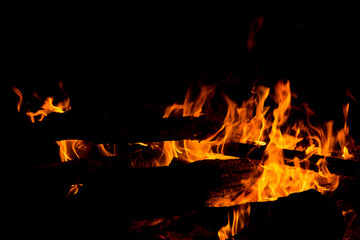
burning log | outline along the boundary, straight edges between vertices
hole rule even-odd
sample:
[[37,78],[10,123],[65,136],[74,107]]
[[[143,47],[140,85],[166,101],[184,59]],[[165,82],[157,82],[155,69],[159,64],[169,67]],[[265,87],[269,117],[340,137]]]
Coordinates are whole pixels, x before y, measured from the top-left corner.
[[309,190],[304,192],[291,194],[287,197],[283,197],[273,202],[259,202],[251,203],[251,207],[250,220],[247,227],[244,232],[238,233],[240,239],[302,239],[342,239],[345,229],[343,217],[340,210],[332,199],[325,196],[314,190]]
[[[255,179],[261,174],[262,168],[259,167],[264,149],[264,147],[255,147],[252,145],[234,143],[226,145],[225,151],[232,155],[248,157],[248,158],[225,160],[206,160],[198,161],[188,164],[174,164],[175,160],[168,167],[144,168],[133,168],[132,164],[132,160],[129,156],[124,154],[113,157],[104,157],[97,160],[85,159],[77,159],[67,162],[40,166],[33,169],[32,179],[37,179],[40,184],[45,178],[49,184],[58,183],[56,185],[81,183],[85,185],[100,189],[107,188],[109,192],[113,192],[113,189],[130,193],[127,204],[130,205],[137,201],[137,198],[141,199],[141,192],[148,192],[149,196],[153,192],[157,192],[153,205],[162,208],[160,199],[181,199],[185,196],[189,195],[194,195],[197,200],[189,203],[187,207],[192,208],[198,206],[205,205],[214,206],[218,201],[226,199],[230,202],[235,199],[245,190],[242,181],[251,177]],[[354,161],[332,158],[329,159],[331,169],[346,176],[352,176],[359,169],[359,163]],[[297,151],[286,150],[284,154],[291,157],[300,156],[304,153]],[[173,186],[169,189],[158,184],[164,181],[171,182]],[[313,168],[316,171],[317,166],[314,164]],[[286,164],[291,165],[291,162],[285,162]],[[173,206],[168,206],[170,210]],[[139,192],[134,190],[138,188]]]
[[[213,208],[205,208],[198,211],[165,218],[150,219],[132,222],[128,233],[129,238],[138,239],[161,239],[169,236],[173,236],[179,239],[219,239],[218,234],[219,229],[226,225],[229,216],[233,229],[239,229],[240,225],[244,225],[243,230],[230,235],[228,239],[319,239],[326,239],[341,240],[344,234],[344,222],[339,208],[333,203],[331,199],[313,190],[309,190],[301,193],[295,193],[271,202],[257,202],[247,205],[239,205],[231,207]],[[250,206],[250,216],[240,217],[234,213]]]
[[[67,226],[76,226],[76,230],[69,227],[69,232],[80,237],[89,237],[96,233],[102,236],[120,236],[125,239],[219,239],[218,231],[228,223],[228,214],[232,225],[233,221],[233,212],[241,209],[243,205],[228,207],[215,208],[211,207],[200,208],[195,211],[184,211],[167,217],[149,216],[141,218],[128,218],[123,211],[124,207],[119,202],[111,201],[104,205],[98,204],[84,199],[74,205],[67,205],[66,207],[56,206],[39,213],[51,217],[41,222],[31,223],[42,231],[51,229],[55,230],[66,220]],[[318,239],[341,240],[344,233],[344,222],[340,211],[330,198],[322,195],[314,190],[310,190],[300,193],[292,194],[287,197],[280,198],[276,201],[250,203],[250,216],[247,222],[243,219],[238,219],[238,224],[245,224],[244,229],[234,234],[231,239]],[[136,209],[127,206],[128,212]],[[145,197],[143,202],[154,196]],[[42,228],[47,224],[51,228]]]
[[[227,143],[224,148],[224,154],[239,157],[252,159],[257,160],[262,160],[265,153],[266,146],[257,146],[249,144],[237,143]],[[330,172],[340,175],[348,176],[358,178],[360,175],[360,162],[356,160],[344,159],[333,157],[326,157],[327,166]],[[290,160],[296,157],[300,159],[304,159],[306,155],[303,151],[283,149],[285,160],[289,159]],[[312,155],[309,159],[313,165],[309,167],[316,171],[316,164],[320,158],[324,158],[324,156],[316,155]],[[284,163],[291,165],[291,161],[287,161]]]
[[[173,166],[149,168],[125,168],[113,162],[118,162],[124,160],[119,157],[105,157],[102,165],[95,165],[84,159],[73,160],[68,162],[37,167],[32,169],[32,173],[30,178],[33,182],[33,186],[43,185],[54,186],[70,186],[71,184],[82,183],[79,193],[75,197],[83,198],[105,205],[108,201],[120,203],[123,208],[123,215],[129,207],[137,209],[131,212],[132,216],[141,215],[167,215],[185,210],[191,210],[210,205],[226,195],[228,198],[235,197],[244,190],[241,181],[252,177],[260,176],[261,171],[257,165],[246,159],[220,160],[206,160],[180,166]],[[144,197],[147,201],[143,202]]]
[[[44,215],[44,219],[52,219],[51,223],[57,226],[66,218],[69,225],[82,226],[83,230],[90,228],[96,231],[115,231],[131,238],[135,236],[140,239],[153,239],[137,228],[129,233],[132,223],[155,218],[154,222],[159,224],[150,223],[146,234],[171,234],[182,236],[186,234],[204,234],[211,239],[217,239],[217,231],[226,224],[228,212],[232,212],[236,207],[209,208],[209,199],[221,198],[232,190],[236,193],[242,192],[241,179],[247,179],[254,172],[259,171],[257,167],[258,162],[253,163],[246,159],[220,160],[207,160],[195,162],[187,165],[151,168],[123,168],[113,164],[105,166],[89,166],[86,160],[79,159],[59,164],[33,169],[33,176],[31,184],[37,191],[29,191],[34,198],[35,206],[29,205]],[[251,203],[251,217],[247,228],[237,234],[233,239],[279,239],[286,238],[295,231],[297,235],[290,237],[295,240],[298,236],[317,239],[341,239],[343,232],[343,221],[339,211],[328,198],[313,191],[308,191],[303,193],[293,194],[273,202]],[[39,200],[48,191],[56,191],[56,186],[63,185],[64,180],[73,184],[76,179],[84,183],[77,194],[68,200],[58,200],[53,196],[47,200]],[[116,161],[120,158],[113,157],[105,160]],[[201,225],[201,231],[192,227]],[[39,182],[33,182],[35,177]],[[153,240],[159,237],[154,235]]]

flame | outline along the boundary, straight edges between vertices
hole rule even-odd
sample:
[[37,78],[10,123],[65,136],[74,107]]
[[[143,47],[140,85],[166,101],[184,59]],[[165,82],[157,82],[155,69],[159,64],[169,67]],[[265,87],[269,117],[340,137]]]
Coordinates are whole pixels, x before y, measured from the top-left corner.
[[[325,188],[319,182],[319,178],[326,178],[326,183],[331,185],[331,189],[337,188],[338,183],[338,177],[335,175],[330,173],[327,169],[325,159],[320,159],[318,163],[319,171],[316,173],[307,169],[302,169],[300,166],[300,160],[297,158],[293,159],[294,167],[288,166],[284,163],[285,158],[282,149],[295,149],[297,144],[303,139],[298,137],[301,130],[297,128],[294,135],[282,132],[281,128],[286,122],[289,116],[289,111],[291,107],[291,94],[289,80],[285,83],[279,82],[275,87],[275,100],[278,104],[278,108],[274,109],[273,113],[274,119],[269,137],[270,140],[265,151],[267,158],[265,161],[263,166],[264,170],[256,185],[257,191],[256,201],[264,201],[275,200],[280,197],[286,196],[292,193],[308,190],[313,188],[322,192],[330,189]],[[330,135],[330,130],[329,132],[326,143],[329,143]],[[325,143],[326,151],[328,151],[329,145]],[[307,161],[308,155],[304,161]]]
[[244,204],[235,207],[232,212],[232,219],[229,212],[228,217],[228,224],[220,229],[218,232],[218,236],[220,240],[225,240],[235,235],[246,227],[247,226],[250,215],[250,204]]
[[[264,161],[263,165],[259,166],[262,170],[262,174],[259,178],[255,179],[250,178],[242,182],[247,189],[233,202],[229,202],[229,200],[220,201],[215,205],[219,206],[241,204],[250,202],[273,201],[281,197],[287,196],[292,193],[304,191],[310,189],[315,189],[322,193],[335,190],[339,183],[339,176],[330,173],[326,165],[326,158],[322,158],[317,162],[318,172],[315,172],[301,166],[300,164],[305,162],[306,167],[310,165],[308,158],[315,152],[320,152],[326,156],[330,152],[334,138],[332,134],[332,121],[325,125],[328,127],[326,132],[320,129],[316,129],[310,124],[307,128],[305,123],[290,125],[284,125],[289,118],[289,114],[291,107],[291,94],[289,80],[285,83],[280,81],[274,88],[275,92],[274,99],[278,106],[273,111],[273,119],[269,135],[269,141],[266,148]],[[310,136],[309,139],[314,141],[319,145],[309,145],[309,151],[306,151],[307,156],[302,160],[295,158],[291,160],[294,166],[286,165],[283,149],[295,149],[297,144],[304,139],[299,137],[301,132],[308,134],[315,129],[319,135]],[[247,221],[243,218],[232,222],[228,221],[228,225],[218,231],[219,239],[225,239],[229,237],[225,232],[225,228],[229,234],[230,225],[232,230],[236,221]],[[234,236],[237,232],[231,230],[231,236]]]
[[278,104],[278,108],[274,109],[273,114],[274,119],[272,125],[270,135],[269,133],[270,142],[275,144],[277,148],[284,149],[295,149],[297,143],[303,139],[298,138],[299,130],[295,125],[292,127],[296,129],[296,135],[294,136],[288,133],[289,129],[284,132],[280,129],[286,122],[289,117],[289,113],[291,108],[291,97],[290,84],[288,80],[285,84],[280,82],[274,87],[275,93],[274,101]]
[[[35,123],[35,117],[39,116],[38,121],[42,121],[47,115],[53,112],[62,113],[63,113],[70,110],[71,108],[70,104],[70,100],[69,98],[63,90],[63,84],[60,80],[59,83],[59,87],[63,92],[66,97],[64,100],[54,105],[54,97],[48,97],[44,100],[43,104],[40,109],[35,112],[33,112],[29,110],[27,110],[26,114],[30,119],[31,123]],[[17,107],[19,113],[23,102],[23,96],[20,90],[17,88],[13,86],[12,89],[19,97],[19,102],[18,100]],[[39,99],[41,98],[35,93],[34,92],[34,96]]]
[[43,104],[39,110],[35,112],[33,112],[29,111],[25,114],[30,118],[31,122],[35,123],[35,117],[40,116],[38,120],[38,121],[42,121],[47,115],[53,112],[62,113],[64,113],[72,108],[70,106],[70,102],[69,98],[66,98],[63,102],[59,102],[59,103],[55,105],[53,104],[54,98],[52,97],[47,97]]
[[[158,163],[168,165],[174,157],[189,161],[190,162],[206,159],[225,159],[234,158],[213,152],[212,148],[220,143],[215,139],[220,130],[219,131],[207,138],[201,141],[202,142],[192,140],[174,141],[165,141],[162,147],[163,153]],[[210,85],[208,86],[203,86],[200,92],[199,96],[195,101],[191,101],[191,95],[189,90],[186,94],[185,99],[183,104],[174,104],[166,108],[164,116],[162,117],[167,118],[173,116],[194,117],[198,117],[203,115],[203,107],[205,103],[209,101],[215,92],[215,85]]]
[[[228,106],[228,112],[224,120],[223,128],[225,131],[225,135],[221,142],[224,144],[228,142],[233,141],[243,143],[259,143],[259,145],[263,145],[264,136],[263,134],[265,129],[269,127],[265,118],[265,114],[266,114],[269,108],[264,106],[265,101],[269,94],[269,88],[261,86],[257,88],[254,88],[252,92],[254,95],[251,96],[249,100],[243,102],[242,106],[238,107],[236,103],[231,100],[228,96],[224,95],[226,101]],[[255,116],[253,115],[255,110]]]
[[[168,141],[163,144],[163,155],[165,164],[169,164],[174,156],[191,162],[206,159],[227,159],[231,157],[223,155],[224,144],[231,142],[250,143],[266,146],[263,164],[258,167],[262,172],[261,176],[247,179],[241,182],[245,187],[244,191],[236,200],[222,199],[212,206],[226,206],[239,205],[244,208],[245,204],[250,202],[271,201],[287,196],[292,193],[315,189],[323,194],[336,189],[339,183],[339,177],[328,170],[325,157],[330,155],[338,142],[333,132],[333,120],[320,127],[311,124],[310,117],[314,114],[308,106],[304,105],[306,116],[305,120],[298,120],[292,124],[290,120],[291,104],[291,98],[296,95],[291,93],[289,81],[284,82],[280,81],[275,85],[273,98],[277,106],[270,116],[269,107],[265,106],[265,102],[270,93],[270,89],[262,86],[257,87],[252,90],[253,95],[239,106],[227,96],[223,94],[228,110],[221,128],[209,137],[199,142],[190,140],[178,141]],[[214,87],[204,86],[201,91],[200,97],[191,102],[189,90],[183,104],[175,104],[167,108],[164,117],[175,116],[190,116],[195,117],[203,115],[203,106],[214,94]],[[226,239],[238,233],[246,226],[250,212],[250,206],[242,210],[240,206],[228,219],[228,224],[220,229],[218,233],[219,239]],[[305,154],[305,158],[285,159],[283,149],[302,150]],[[309,158],[315,154],[325,156],[317,161],[318,172],[310,170],[310,163]],[[343,131],[344,135],[348,134],[346,123]],[[344,110],[345,120],[348,112]]]
[[[224,155],[224,145],[231,142],[247,143],[266,146],[264,156],[258,168],[262,172],[260,176],[251,177],[241,182],[245,189],[235,200],[223,199],[212,205],[215,206],[229,206],[238,205],[228,217],[228,224],[219,230],[218,235],[220,239],[226,239],[237,234],[245,228],[248,222],[250,213],[250,202],[265,201],[272,201],[290,194],[307,190],[314,189],[324,194],[335,190],[339,183],[339,176],[331,173],[327,168],[326,157],[332,155],[339,147],[344,160],[354,157],[347,148],[353,144],[353,140],[349,135],[349,128],[347,124],[349,104],[343,106],[344,122],[344,127],[335,134],[333,120],[317,127],[311,123],[311,119],[315,114],[305,103],[300,110],[304,112],[306,119],[298,119],[294,122],[291,121],[292,99],[296,95],[291,92],[289,81],[280,81],[275,85],[272,97],[276,107],[272,111],[265,104],[270,94],[270,88],[262,86],[253,87],[250,98],[242,102],[241,107],[226,95],[222,94],[227,110],[221,127],[209,136],[201,141],[195,140],[167,141],[159,143],[136,143],[161,152],[160,157],[150,166],[168,166],[174,157],[190,162],[208,159],[232,159],[236,157]],[[163,118],[176,117],[207,117],[211,99],[215,93],[216,85],[208,85],[202,87],[197,98],[193,99],[189,89],[182,104],[176,103],[166,108]],[[93,145],[81,140],[74,139],[58,141],[60,156],[62,163],[68,161],[86,156]],[[27,111],[26,113],[32,122],[41,121],[52,112],[63,113],[71,109],[68,96],[64,101],[54,104],[54,97],[47,97],[39,110],[35,112]],[[98,144],[97,148],[102,156],[115,156],[117,152],[117,145]],[[302,159],[286,159],[284,155],[284,149],[297,150],[303,151],[306,156]],[[322,155],[316,164],[318,171],[311,171],[309,158],[314,155]],[[23,101],[23,97],[20,90],[13,86],[13,90],[19,97],[16,110],[20,111]],[[68,195],[76,193],[81,185],[76,184],[71,186]],[[58,86],[63,90],[61,81]]]
[[[305,151],[307,158],[315,154],[325,156],[329,156],[334,150],[338,143],[342,149],[342,156],[346,159],[352,156],[348,151],[347,147],[350,143],[348,134],[349,129],[346,123],[348,107],[344,106],[345,127],[337,133],[337,137],[333,132],[333,121],[328,122],[324,125],[320,126],[316,126],[312,125],[310,119],[314,114],[312,110],[304,103],[303,110],[306,114],[306,120],[299,119],[291,125],[289,120],[291,108],[291,98],[296,95],[290,92],[290,81],[284,82],[280,82],[274,86],[274,101],[277,105],[273,112],[269,112],[269,107],[265,106],[265,102],[269,95],[270,89],[263,86],[254,87],[252,91],[253,95],[248,100],[244,101],[240,107],[226,95],[222,94],[227,106],[227,112],[224,118],[222,127],[212,135],[200,141],[193,140],[169,141],[157,144],[162,149],[163,153],[158,161],[158,165],[168,165],[173,158],[179,158],[191,162],[206,159],[229,159],[234,157],[224,155],[224,147],[226,143],[232,142],[249,143],[257,145],[265,145],[269,143],[275,144],[276,148]],[[190,91],[188,91],[183,104],[173,104],[167,108],[163,117],[165,118],[177,116],[196,117],[205,115],[203,109],[205,103],[209,103],[215,91],[215,85],[203,86],[198,97],[192,101]]]
[[82,188],[83,184],[73,184],[75,185],[71,185],[66,197],[67,198],[69,198],[70,195],[74,195],[77,194],[81,186]]
[[[224,155],[224,145],[229,142],[237,142],[246,143],[250,142],[259,145],[265,145],[264,138],[264,132],[269,126],[265,116],[269,107],[264,107],[265,100],[269,94],[269,88],[261,86],[253,89],[251,98],[243,103],[240,107],[225,94],[223,96],[228,107],[228,110],[224,120],[223,126],[216,132],[207,138],[200,141],[193,140],[173,141],[164,142],[163,147],[163,153],[160,162],[163,164],[168,165],[174,157],[182,159],[191,162],[206,159],[232,159],[235,157]],[[183,104],[174,104],[168,107],[165,111],[164,118],[175,116],[198,117],[205,114],[203,112],[203,107],[205,103],[209,102],[215,91],[215,84],[208,86],[203,86],[198,97],[194,102],[190,100],[191,95],[189,90],[187,93]]]
[[87,152],[88,144],[81,140],[62,140],[60,141],[56,141],[56,142],[59,146],[59,153],[61,161],[62,162],[66,162],[70,160],[72,160],[76,158],[80,158],[81,152],[79,151]]
[[23,101],[23,97],[21,91],[17,88],[13,86],[12,89],[15,93],[15,94],[19,96],[19,100],[17,104],[17,109],[19,113],[20,111],[20,109]]
[[107,157],[116,156],[117,154],[117,145],[115,144],[112,145],[108,144],[97,144],[98,149],[101,155]]
[[350,154],[347,147],[349,144],[353,144],[353,139],[351,138],[349,138],[349,129],[347,125],[347,121],[349,108],[349,103],[347,103],[347,104],[343,106],[344,122],[344,127],[339,131],[337,135],[337,139],[341,148],[342,152],[342,157],[345,159],[350,159],[354,157],[352,154]]

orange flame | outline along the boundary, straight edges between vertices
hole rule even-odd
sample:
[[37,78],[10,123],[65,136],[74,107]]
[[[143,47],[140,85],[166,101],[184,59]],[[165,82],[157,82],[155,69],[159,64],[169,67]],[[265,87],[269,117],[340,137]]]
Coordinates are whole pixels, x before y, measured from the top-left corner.
[[[35,123],[35,117],[39,116],[39,117],[38,121],[42,121],[47,115],[53,112],[62,113],[63,113],[70,110],[71,108],[70,104],[70,100],[67,96],[62,102],[60,102],[55,105],[54,104],[54,97],[47,97],[44,102],[40,109],[35,112],[27,111],[26,114],[30,119],[31,123]],[[17,104],[18,113],[19,112],[23,102],[23,97],[21,91],[17,88],[12,86],[12,90],[19,96],[19,100]],[[63,91],[63,84],[60,80],[59,82],[59,86],[62,91]],[[35,92],[34,94],[38,99],[38,97]],[[67,95],[64,92],[65,96]]]
[[63,140],[55,142],[59,145],[59,153],[61,161],[62,162],[66,162],[70,160],[77,159],[86,154],[88,148],[88,144],[81,140]]
[[337,134],[337,139],[341,148],[342,153],[342,157],[345,159],[350,159],[354,157],[352,154],[350,154],[347,147],[349,143],[350,144],[353,143],[353,139],[351,138],[349,138],[349,129],[347,125],[347,121],[349,108],[349,103],[347,103],[347,104],[343,106],[344,122],[344,126]]
[[83,184],[73,184],[75,185],[71,185],[66,197],[67,198],[71,197],[69,196],[72,195],[76,195],[78,192],[81,186],[82,188]]
[[53,112],[62,113],[64,113],[72,108],[70,106],[70,102],[69,98],[66,99],[62,102],[57,103],[59,104],[54,105],[53,102],[54,98],[52,97],[47,97],[42,106],[38,111],[34,112],[29,111],[25,114],[30,117],[31,122],[35,123],[35,118],[36,116],[40,116],[41,117],[37,120],[40,121],[42,121],[47,115]]
[[[174,157],[189,161],[189,162],[201,160],[206,159],[224,159],[235,158],[212,152],[212,147],[220,144],[215,140],[218,132],[203,140],[201,142],[192,140],[174,141],[168,141],[164,142],[163,147],[163,153],[158,163],[168,165]],[[190,96],[190,91],[187,92],[185,99],[183,104],[175,104],[167,108],[163,117],[166,118],[173,116],[196,117],[203,115],[202,109],[204,104],[214,95],[215,89],[215,85],[211,85],[202,87],[201,91],[198,98],[194,101],[191,101]]]
[[[261,86],[253,89],[253,95],[248,101],[244,101],[241,107],[224,94],[222,94],[228,106],[228,111],[225,117],[223,125],[219,130],[207,138],[200,141],[191,140],[175,141],[168,141],[163,143],[163,152],[162,159],[158,161],[163,164],[168,165],[174,157],[189,161],[190,162],[206,159],[233,159],[233,156],[227,156],[223,154],[224,145],[229,142],[254,143],[260,145],[264,145],[264,132],[269,126],[265,118],[265,114],[267,113],[268,107],[264,107],[265,100],[269,94],[269,88]],[[163,117],[167,118],[171,116],[185,116],[198,117],[204,114],[203,109],[204,104],[209,101],[214,94],[215,88],[214,84],[209,86],[203,86],[199,96],[195,101],[191,101],[190,96],[190,91],[188,91],[183,104],[175,104],[167,108]]]
[[[269,137],[269,142],[266,146],[264,164],[259,167],[263,168],[261,176],[255,180],[251,178],[243,181],[246,189],[233,203],[226,200],[220,201],[215,205],[219,206],[239,204],[258,201],[272,201],[282,197],[287,196],[292,193],[304,191],[310,189],[315,189],[322,193],[335,190],[339,183],[339,176],[330,173],[327,167],[325,158],[320,159],[317,163],[318,168],[318,172],[311,171],[300,166],[300,162],[309,162],[308,159],[314,153],[314,149],[318,149],[316,153],[320,152],[326,156],[334,144],[334,138],[331,131],[332,127],[332,121],[326,125],[328,130],[325,135],[322,129],[315,131],[321,136],[311,136],[310,139],[316,139],[318,146],[314,145],[310,145],[312,151],[307,151],[307,156],[302,160],[295,158],[291,160],[295,166],[289,166],[285,164],[283,149],[295,149],[298,143],[304,139],[298,137],[302,131],[309,135],[313,127],[311,124],[309,128],[305,127],[305,123],[300,124],[296,124],[287,129],[283,126],[289,118],[289,113],[291,106],[291,94],[289,80],[286,83],[280,82],[275,86],[275,94],[274,99],[278,106],[273,112],[273,120]],[[225,239],[229,237],[225,234],[224,229],[230,229],[231,224],[229,219],[228,225],[218,231],[219,239]],[[232,236],[238,232],[231,231]],[[240,219],[236,221],[245,221],[245,219]],[[299,126],[303,127],[300,130]]]
[[20,109],[23,101],[23,97],[21,91],[17,88],[13,86],[12,89],[15,93],[16,94],[19,96],[19,100],[17,104],[17,109],[19,113],[20,111]]
[[[353,142],[349,135],[349,129],[347,123],[349,104],[345,105],[343,109],[345,123],[343,128],[334,135],[333,130],[333,120],[320,127],[312,125],[310,119],[314,112],[305,104],[303,105],[306,116],[305,120],[297,119],[295,123],[291,123],[290,112],[292,108],[291,99],[294,95],[290,89],[290,82],[280,82],[275,85],[273,99],[277,106],[271,113],[265,103],[270,93],[270,89],[263,86],[253,87],[252,96],[240,106],[223,93],[223,97],[227,106],[227,112],[224,118],[222,126],[208,137],[200,141],[193,140],[169,141],[158,143],[147,143],[146,145],[161,152],[161,156],[156,160],[154,166],[168,166],[174,157],[191,162],[206,159],[228,159],[236,157],[224,155],[224,145],[230,142],[251,143],[257,145],[266,145],[265,155],[259,168],[262,172],[260,177],[245,179],[241,183],[246,189],[236,200],[223,199],[212,205],[217,206],[228,206],[258,201],[272,201],[293,193],[313,189],[323,193],[335,190],[339,183],[339,177],[329,172],[326,162],[326,157],[333,153],[336,147],[340,145],[342,157],[346,159],[353,157],[349,152],[348,148]],[[215,85],[202,86],[199,96],[195,100],[191,99],[190,91],[188,91],[182,104],[174,104],[166,108],[163,117],[198,117],[205,115],[204,109],[206,105],[215,94]],[[220,229],[218,233],[220,239],[226,239],[236,234],[246,226],[250,212],[250,204],[242,205],[232,213],[232,219],[229,213],[228,224]],[[90,149],[90,144],[80,140],[64,140],[58,142],[61,161],[64,162],[85,156]],[[39,111],[26,113],[34,123],[35,117],[39,116],[38,122],[52,112],[62,113],[71,109],[69,97],[55,105],[53,103],[53,97],[47,97]],[[116,146],[98,144],[98,149],[103,156],[115,156],[117,152]],[[305,152],[305,158],[285,159],[283,149],[300,150]],[[309,158],[315,154],[324,156],[316,164],[318,168],[317,172],[309,170],[310,163]],[[13,91],[20,97],[17,106],[19,112],[23,101],[22,94],[17,88],[13,87]],[[80,185],[73,185],[69,192],[76,193]],[[290,161],[294,166],[286,165]],[[60,86],[62,90],[62,82]]]
[[244,205],[240,205],[233,209],[232,215],[232,219],[229,212],[228,219],[228,224],[220,229],[218,232],[219,239],[221,240],[225,240],[235,235],[246,227],[246,224],[247,226],[250,215],[250,204],[242,204]]

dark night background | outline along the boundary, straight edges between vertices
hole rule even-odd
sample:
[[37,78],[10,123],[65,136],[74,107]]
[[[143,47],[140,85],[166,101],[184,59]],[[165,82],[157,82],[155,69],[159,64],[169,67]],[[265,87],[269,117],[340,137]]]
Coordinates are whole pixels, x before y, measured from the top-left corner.
[[[358,25],[360,21],[355,16],[341,17],[336,15],[318,16],[276,15],[263,17],[263,26],[255,33],[254,47],[250,50],[247,45],[247,38],[256,26],[258,15],[241,16],[241,14],[224,17],[210,12],[154,12],[145,10],[128,13],[121,12],[118,16],[90,13],[86,16],[68,13],[22,16],[16,15],[5,19],[2,49],[4,86],[6,100],[5,105],[6,112],[12,116],[16,115],[17,96],[9,88],[15,86],[22,90],[25,97],[31,96],[33,91],[44,97],[54,95],[58,92],[58,80],[63,82],[65,91],[70,97],[72,110],[82,114],[115,115],[124,119],[137,119],[161,116],[164,106],[183,101],[187,87],[223,81],[220,90],[225,92],[240,103],[242,99],[247,99],[254,82],[271,87],[279,80],[290,80],[292,91],[298,94],[298,102],[306,102],[322,120],[337,119],[342,126],[342,105],[350,100],[350,113],[349,120],[350,132],[356,140],[360,133],[360,129],[357,125],[359,103],[344,95],[348,88],[356,99],[360,99],[360,91],[357,85],[358,80],[359,48]],[[229,76],[230,81],[224,81]]]

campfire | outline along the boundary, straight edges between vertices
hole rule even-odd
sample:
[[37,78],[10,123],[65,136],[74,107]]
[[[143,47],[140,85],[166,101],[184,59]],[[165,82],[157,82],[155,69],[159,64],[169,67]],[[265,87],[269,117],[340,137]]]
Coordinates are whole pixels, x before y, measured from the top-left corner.
[[[27,44],[35,53],[29,54],[17,46],[11,49],[9,77],[15,81],[2,88],[6,90],[4,135],[6,152],[12,155],[3,159],[5,210],[9,210],[4,219],[11,233],[50,239],[57,237],[83,239],[98,236],[102,239],[246,239],[336,239],[351,240],[360,238],[360,161],[358,110],[359,92],[350,81],[355,75],[347,72],[355,62],[342,52],[355,52],[349,47],[354,36],[346,35],[358,26],[356,21],[338,25],[339,20],[290,17],[243,17],[220,25],[219,20],[205,24],[209,19],[183,21],[183,16],[166,26],[169,16],[156,21],[151,16],[143,18],[141,25],[121,27],[97,23],[88,28],[90,35],[76,38],[81,24],[69,35],[55,31],[53,38],[62,39],[52,44],[48,29],[57,29],[54,25],[43,29],[47,36],[36,44]],[[118,42],[113,34],[119,30],[122,34]],[[45,58],[37,51],[44,47]],[[33,55],[42,58],[41,65]],[[141,17],[133,15],[127,19],[136,19]],[[95,26],[101,26],[98,35]],[[334,50],[336,43],[340,49]]]
[[347,122],[349,103],[343,106],[342,128],[335,129],[333,121],[315,124],[316,116],[307,104],[293,105],[291,100],[297,97],[288,81],[280,81],[272,88],[254,84],[249,98],[238,104],[224,93],[220,94],[223,106],[217,113],[213,106],[218,85],[203,85],[195,96],[189,89],[182,104],[176,103],[165,108],[162,118],[154,119],[143,126],[118,126],[116,120],[107,118],[88,120],[72,114],[71,100],[63,90],[63,84],[59,81],[59,89],[62,94],[62,101],[49,97],[42,99],[35,94],[36,99],[43,103],[35,112],[25,105],[26,100],[21,90],[13,86],[12,90],[19,100],[14,106],[20,115],[29,118],[26,130],[30,134],[38,134],[58,145],[59,160],[46,164],[31,165],[31,184],[43,184],[44,189],[36,191],[35,206],[53,223],[44,223],[50,229],[63,218],[69,223],[87,228],[95,227],[105,232],[118,232],[132,239],[260,239],[267,238],[288,239],[288,233],[299,231],[295,238],[338,239],[355,236],[359,229],[355,226],[359,216],[343,193],[349,180],[357,181],[360,171],[355,142],[350,136]]

